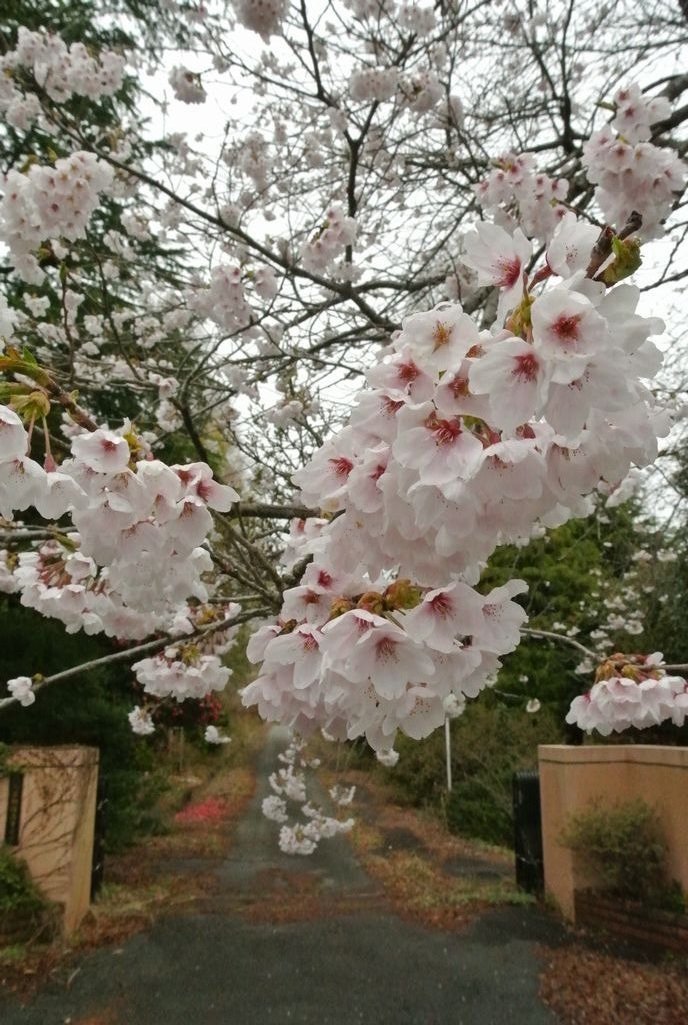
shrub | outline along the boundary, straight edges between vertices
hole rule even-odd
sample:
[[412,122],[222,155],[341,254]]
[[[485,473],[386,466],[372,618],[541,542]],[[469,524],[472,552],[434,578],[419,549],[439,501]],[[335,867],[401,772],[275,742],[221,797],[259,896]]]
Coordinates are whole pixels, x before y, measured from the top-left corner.
[[385,774],[394,785],[400,798],[414,804],[443,806],[448,826],[453,832],[506,846],[513,845],[512,779],[514,771],[534,768],[537,764],[537,748],[539,744],[561,742],[562,726],[546,708],[531,716],[521,707],[508,707],[500,703],[491,692],[486,692],[477,699],[469,703],[464,714],[452,722],[452,764],[453,786],[451,795],[447,795],[444,738],[442,730],[419,742],[399,736],[397,746],[401,756],[398,765]]
[[582,857],[597,873],[604,888],[614,894],[649,904],[664,903],[663,898],[669,888],[666,865],[667,847],[657,812],[640,799],[605,807],[598,802],[571,817],[562,836],[562,842]]
[[8,848],[4,845],[0,845],[0,921],[6,916],[13,912],[38,912],[44,907],[45,902],[29,875],[24,863],[14,858]]
[[513,820],[510,789],[511,783],[511,771],[507,782],[506,776],[504,792],[497,794],[486,788],[480,776],[460,781],[454,785],[451,794],[447,796],[446,809],[447,825],[451,832],[478,839],[488,843],[508,847],[513,846]]

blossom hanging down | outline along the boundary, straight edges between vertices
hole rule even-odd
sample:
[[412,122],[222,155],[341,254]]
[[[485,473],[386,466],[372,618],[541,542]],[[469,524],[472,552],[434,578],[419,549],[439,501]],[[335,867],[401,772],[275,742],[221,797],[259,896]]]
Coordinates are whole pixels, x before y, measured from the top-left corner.
[[[249,645],[248,658],[263,662],[261,674],[241,692],[244,705],[257,706],[263,718],[286,724],[304,735],[322,728],[332,737],[352,739],[364,735],[375,751],[390,752],[398,729],[417,739],[427,735],[444,722],[448,698],[476,697],[499,666],[499,656],[517,647],[520,627],[526,617],[522,607],[511,599],[526,587],[520,580],[482,595],[469,586],[458,582],[425,593],[402,579],[385,586],[354,576],[334,577],[329,606],[323,604],[318,621],[297,623],[280,619],[277,624],[264,626]],[[295,604],[287,590],[284,605],[292,610]],[[324,572],[321,564],[309,566],[312,575]]]
[[621,654],[611,655],[598,669],[595,682],[589,692],[574,699],[566,718],[567,723],[575,725],[589,733],[594,730],[604,736],[633,727],[640,729],[658,725],[669,720],[677,726],[683,726],[688,710],[688,682],[681,677],[668,675],[663,669],[661,652],[648,656],[625,656]]
[[[311,855],[322,841],[350,831],[354,824],[352,817],[345,820],[327,814],[323,808],[308,801],[306,771],[316,768],[319,763],[306,757],[304,740],[294,737],[279,757],[284,767],[271,775],[268,780],[273,793],[262,800],[262,813],[269,820],[280,824],[279,846],[283,853],[295,855]],[[355,787],[348,788],[334,787],[329,790],[329,795],[334,804],[341,808],[350,805],[354,797]]]
[[[669,421],[641,380],[658,366],[657,350],[649,339],[663,324],[637,316],[638,290],[624,283],[611,290],[589,270],[592,234],[563,221],[552,250],[552,263],[527,276],[532,244],[520,233],[485,224],[466,242],[467,262],[501,294],[493,330],[480,330],[457,303],[407,317],[354,408],[347,426],[322,446],[294,478],[308,504],[338,515],[318,527],[315,557],[301,585],[286,592],[281,616],[257,635],[249,656],[264,663],[259,677],[242,691],[244,703],[304,734],[319,727],[334,737],[365,737],[377,751],[391,752],[398,729],[413,737],[424,737],[444,721],[448,707],[458,707],[489,683],[502,655],[516,647],[525,612],[513,599],[524,586],[517,580],[483,597],[472,587],[497,543],[526,541],[533,531],[587,513],[594,488],[624,479],[631,466],[650,463]],[[558,267],[564,280],[556,281],[552,264]],[[332,586],[314,586],[316,575]]]

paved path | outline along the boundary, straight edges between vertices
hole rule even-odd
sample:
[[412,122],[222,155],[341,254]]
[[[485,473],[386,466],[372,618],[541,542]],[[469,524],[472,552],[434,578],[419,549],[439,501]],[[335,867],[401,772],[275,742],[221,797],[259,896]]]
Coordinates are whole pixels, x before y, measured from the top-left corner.
[[[237,829],[231,854],[220,870],[221,890],[201,912],[161,919],[149,932],[135,936],[122,947],[99,950],[85,958],[68,991],[50,984],[26,1007],[0,1000],[1,1025],[355,1025],[556,1025],[556,1019],[537,999],[537,941],[548,938],[550,926],[533,908],[510,908],[486,914],[470,931],[453,934],[433,932],[399,919],[384,908],[373,884],[359,866],[345,837],[324,843],[314,858],[298,859],[281,855],[275,845],[275,828],[259,814],[266,776],[275,766],[277,752],[286,745],[283,736],[273,730],[260,760],[258,794]],[[333,914],[315,920],[279,924],[247,921],[236,914],[237,901],[251,898],[266,878],[277,878],[285,884],[310,872],[322,896],[332,895]],[[358,910],[344,915],[335,910],[342,898],[352,898]]]

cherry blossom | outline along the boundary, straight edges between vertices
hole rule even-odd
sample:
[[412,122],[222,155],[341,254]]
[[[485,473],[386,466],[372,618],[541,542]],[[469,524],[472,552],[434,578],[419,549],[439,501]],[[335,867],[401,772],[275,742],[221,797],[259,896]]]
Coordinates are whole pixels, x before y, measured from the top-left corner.
[[33,682],[30,677],[21,676],[8,681],[7,686],[8,691],[17,699],[22,706],[27,707],[33,704],[36,700],[36,696],[33,690]]
[[[668,675],[661,667],[661,652],[627,661],[623,656],[613,655],[603,663],[598,671],[596,681],[588,693],[581,695],[573,700],[566,721],[590,733],[595,730],[604,736],[625,730],[632,726],[640,729],[658,725],[669,719],[676,725],[682,726],[688,709],[688,683],[681,677]],[[624,666],[625,676],[618,675],[618,669]]]
[[499,226],[485,222],[476,226],[476,231],[467,235],[464,242],[465,248],[463,262],[478,272],[478,284],[494,285],[500,289],[499,309],[498,316],[502,316],[509,310],[518,305],[523,293],[523,280],[527,264],[532,252],[532,245],[518,227],[512,235]]
[[128,715],[129,722],[132,730],[135,734],[142,736],[150,735],[155,732],[155,726],[148,711],[136,705],[133,710]]
[[226,735],[214,725],[208,725],[204,732],[204,740],[208,743],[221,746],[231,743],[231,738]]
[[175,66],[170,73],[169,80],[177,99],[184,103],[195,104],[205,103],[207,96],[199,75],[182,66]]

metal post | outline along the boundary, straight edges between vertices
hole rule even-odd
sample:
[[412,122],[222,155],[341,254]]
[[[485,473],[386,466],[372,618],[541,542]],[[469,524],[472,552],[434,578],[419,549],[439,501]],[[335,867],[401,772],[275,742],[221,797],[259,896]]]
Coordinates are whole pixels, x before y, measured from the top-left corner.
[[445,737],[446,759],[447,790],[451,793],[452,787],[451,749],[450,716],[445,716]]

